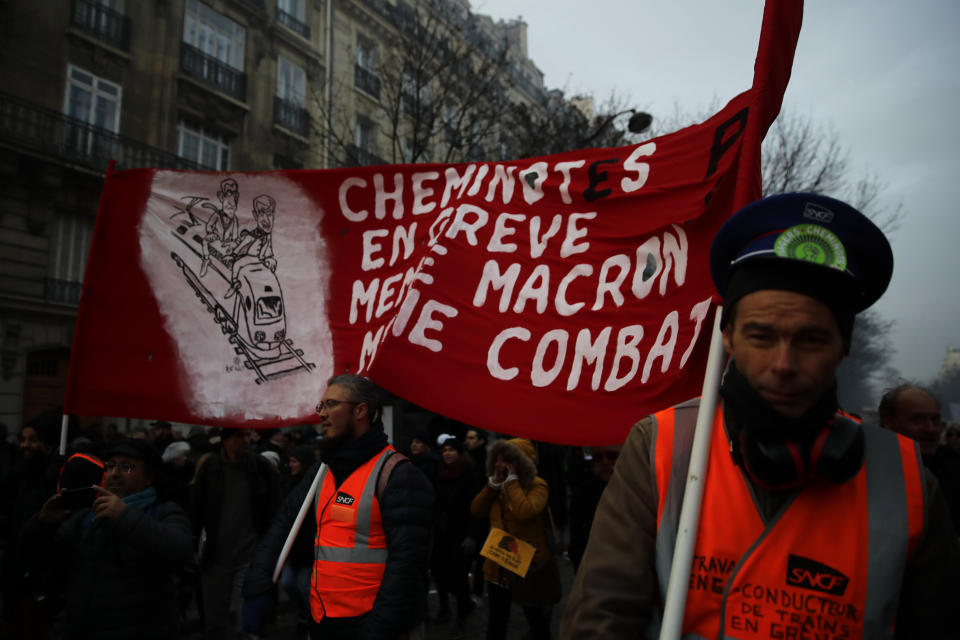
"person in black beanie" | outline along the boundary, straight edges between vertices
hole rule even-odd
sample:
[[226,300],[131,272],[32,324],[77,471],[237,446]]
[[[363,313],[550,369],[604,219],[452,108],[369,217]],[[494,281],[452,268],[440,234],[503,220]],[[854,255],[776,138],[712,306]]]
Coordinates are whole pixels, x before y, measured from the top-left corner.
[[[955,638],[953,607],[959,598],[960,548],[937,484],[923,467],[915,442],[880,427],[861,424],[837,406],[836,371],[851,346],[855,315],[872,305],[886,290],[893,271],[892,249],[884,235],[871,221],[848,204],[819,194],[796,193],[769,197],[746,206],[724,223],[711,244],[710,269],[716,289],[723,296],[722,339],[730,360],[719,390],[721,400],[708,423],[710,438],[699,523],[689,575],[681,576],[687,599],[681,623],[683,637],[799,637],[827,629],[832,637]],[[596,512],[590,538],[566,606],[560,637],[656,637],[659,633],[685,489],[699,398],[645,417],[631,430]],[[799,603],[796,616],[787,603]]]
[[[110,448],[103,463],[88,454],[77,454],[69,460],[61,475],[61,490],[46,501],[38,514],[24,528],[23,553],[32,562],[47,565],[64,591],[62,625],[59,638],[177,638],[179,621],[177,574],[193,557],[190,521],[177,503],[164,500],[158,486],[164,474],[160,455],[148,441],[140,439],[122,439]],[[102,470],[93,475],[75,468],[74,461],[96,471],[95,465],[102,464]],[[72,497],[90,489],[88,507]],[[89,487],[68,488],[77,484],[67,476],[88,477],[79,484],[91,483]],[[96,482],[102,473],[102,486]]]
[[440,456],[432,450],[431,443],[431,438],[426,430],[418,430],[412,435],[409,446],[409,458],[412,464],[418,468],[428,479],[432,485],[436,486],[437,473],[441,463]]
[[483,526],[470,514],[470,505],[480,487],[473,472],[471,462],[466,456],[464,444],[457,438],[449,437],[440,444],[442,462],[438,470],[436,486],[437,503],[431,563],[431,571],[437,589],[439,608],[435,621],[439,624],[450,620],[449,594],[454,596],[456,605],[456,617],[450,638],[463,636],[466,618],[474,608],[467,577],[470,562],[478,549],[483,533]]

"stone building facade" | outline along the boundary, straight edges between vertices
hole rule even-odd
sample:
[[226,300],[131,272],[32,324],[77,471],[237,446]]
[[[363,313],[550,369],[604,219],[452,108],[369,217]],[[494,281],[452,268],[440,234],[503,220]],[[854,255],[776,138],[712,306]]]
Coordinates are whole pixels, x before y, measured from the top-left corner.
[[[85,261],[95,227],[98,196],[110,158],[118,169],[145,167],[239,171],[321,167],[403,160],[396,152],[396,123],[386,122],[379,87],[385,83],[382,60],[393,59],[404,15],[440,15],[447,36],[473,39],[475,61],[507,44],[507,54],[498,72],[504,96],[535,103],[543,92],[542,74],[526,56],[526,25],[519,21],[504,23],[471,13],[467,0],[302,0],[73,0],[38,4],[35,0],[8,0],[2,4],[0,64],[0,396],[0,420],[12,431],[42,412],[62,404]],[[447,143],[441,134],[428,138],[429,145]],[[338,150],[332,141],[350,141]]]

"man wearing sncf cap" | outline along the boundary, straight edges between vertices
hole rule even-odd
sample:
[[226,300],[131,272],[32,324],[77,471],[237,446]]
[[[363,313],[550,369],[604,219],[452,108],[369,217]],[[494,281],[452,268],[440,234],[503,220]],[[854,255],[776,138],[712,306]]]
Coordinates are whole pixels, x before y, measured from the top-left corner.
[[25,531],[24,550],[32,559],[47,561],[65,595],[61,630],[57,637],[110,639],[149,638],[179,638],[176,573],[191,560],[193,552],[190,523],[185,513],[176,503],[164,501],[158,494],[157,482],[163,475],[161,456],[147,440],[130,438],[117,441],[105,459],[103,485],[94,484],[91,506],[78,508],[65,499],[67,488],[51,497]]
[[[936,482],[923,468],[915,443],[890,431],[861,424],[840,411],[836,397],[836,369],[849,350],[856,314],[873,304],[884,292],[892,274],[893,256],[884,234],[862,214],[840,201],[814,194],[784,194],[752,203],[725,222],[712,243],[710,261],[713,280],[724,301],[723,341],[730,360],[720,388],[720,403],[714,415],[701,512],[682,623],[683,638],[953,638],[958,631],[947,626],[959,599],[960,549]],[[698,406],[696,399],[644,418],[631,431],[597,511],[590,539],[567,605],[561,633],[562,638],[657,638],[672,560]]]

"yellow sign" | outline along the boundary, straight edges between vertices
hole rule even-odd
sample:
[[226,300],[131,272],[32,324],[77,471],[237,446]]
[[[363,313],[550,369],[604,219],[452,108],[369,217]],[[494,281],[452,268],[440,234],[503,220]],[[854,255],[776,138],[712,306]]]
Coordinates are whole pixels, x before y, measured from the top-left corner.
[[491,527],[490,532],[485,542],[480,554],[521,577],[525,577],[535,553],[535,547],[523,540],[499,528]]

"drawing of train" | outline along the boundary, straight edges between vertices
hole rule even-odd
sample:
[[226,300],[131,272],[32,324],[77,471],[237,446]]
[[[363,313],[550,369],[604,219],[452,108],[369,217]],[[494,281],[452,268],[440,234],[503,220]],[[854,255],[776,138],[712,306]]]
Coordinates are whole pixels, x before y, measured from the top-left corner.
[[301,372],[309,372],[317,366],[305,360],[301,349],[294,348],[292,339],[287,337],[286,311],[282,292],[277,275],[255,256],[246,255],[238,257],[219,251],[216,246],[207,246],[208,262],[205,269],[203,263],[205,225],[191,213],[171,231],[187,251],[171,251],[171,258],[182,271],[185,278],[234,348],[235,353],[242,358],[245,367],[255,373],[258,384],[286,375]]

